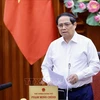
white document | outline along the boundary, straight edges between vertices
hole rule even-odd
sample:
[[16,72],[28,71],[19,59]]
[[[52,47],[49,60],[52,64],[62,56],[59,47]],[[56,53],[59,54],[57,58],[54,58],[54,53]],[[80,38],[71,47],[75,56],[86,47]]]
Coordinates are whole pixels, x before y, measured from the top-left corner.
[[73,85],[69,83],[64,77],[64,76],[58,74],[50,70],[48,70],[50,77],[51,83],[56,86],[58,86],[58,88],[65,89],[71,88],[72,86]]

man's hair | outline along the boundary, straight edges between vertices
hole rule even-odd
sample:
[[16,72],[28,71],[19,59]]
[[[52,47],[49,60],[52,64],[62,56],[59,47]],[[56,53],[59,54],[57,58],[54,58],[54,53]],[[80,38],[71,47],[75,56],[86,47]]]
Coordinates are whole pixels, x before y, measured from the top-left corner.
[[73,25],[75,21],[76,23],[76,19],[75,16],[70,13],[65,12],[65,13],[60,14],[56,19],[56,23],[58,26],[58,21],[60,17],[65,16],[71,17],[70,18],[70,20]]

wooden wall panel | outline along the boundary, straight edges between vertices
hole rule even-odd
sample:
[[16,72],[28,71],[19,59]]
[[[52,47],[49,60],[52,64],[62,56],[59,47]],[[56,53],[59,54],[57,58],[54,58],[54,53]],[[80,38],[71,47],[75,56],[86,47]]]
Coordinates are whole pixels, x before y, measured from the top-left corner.
[[[2,0],[0,2],[0,85],[2,83],[3,79],[2,74],[3,76],[3,61],[2,56],[3,58],[3,52],[2,48],[3,44],[2,39],[3,41],[2,36]],[[3,92],[0,91],[0,100],[3,100]]]
[[[3,37],[3,47],[2,45],[3,51],[3,68],[2,81],[3,79],[2,83],[12,82],[12,87],[8,89],[6,89],[2,91],[4,96],[3,97],[4,100],[13,100],[16,96],[16,99],[14,100],[18,100],[23,97],[27,97],[28,99],[28,85],[25,84],[25,80],[26,78],[30,78],[30,66],[29,64],[24,57],[18,48],[14,40],[9,32],[4,25],[3,28],[4,26],[3,30],[2,35],[3,33],[2,39]],[[25,91],[27,92],[24,92]]]
[[[41,65],[43,58],[39,59],[34,65],[30,65],[26,60],[20,51],[15,42],[9,31],[8,31],[3,22],[3,18],[4,4],[5,1],[4,0],[0,0],[0,84],[3,84],[8,82],[12,82],[13,86],[10,88],[0,91],[0,100],[20,100],[20,98],[24,97],[28,99],[28,91],[29,93],[28,86],[31,85],[38,85],[42,78],[41,69]],[[91,38],[95,44],[98,50],[100,50],[100,35],[99,33],[100,27],[95,27],[87,26],[84,21],[82,17],[82,16],[78,18],[78,26],[77,31],[81,34],[87,36]],[[60,13],[65,12],[70,12],[70,9],[66,9],[63,3],[63,0],[52,0],[53,2],[54,11],[55,19]],[[58,36],[59,38],[59,34],[58,32]],[[85,28],[87,29],[84,29]]]
[[97,27],[93,26],[88,26],[87,24],[87,34],[88,32],[87,36],[92,39],[92,40],[97,48],[98,51],[100,51],[100,26],[95,26]]
[[[0,24],[0,83],[2,83],[3,79],[2,74],[3,76],[3,60],[2,57],[3,59],[3,55],[2,44],[3,44],[2,41],[2,26]],[[0,100],[4,100],[2,99],[3,97],[3,92],[0,91]]]

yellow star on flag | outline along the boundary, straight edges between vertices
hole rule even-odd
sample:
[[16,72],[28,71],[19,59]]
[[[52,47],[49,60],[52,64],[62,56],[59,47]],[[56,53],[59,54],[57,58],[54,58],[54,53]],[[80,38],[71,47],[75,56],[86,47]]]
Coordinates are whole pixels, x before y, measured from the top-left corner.
[[18,0],[18,3],[20,3],[20,0]]

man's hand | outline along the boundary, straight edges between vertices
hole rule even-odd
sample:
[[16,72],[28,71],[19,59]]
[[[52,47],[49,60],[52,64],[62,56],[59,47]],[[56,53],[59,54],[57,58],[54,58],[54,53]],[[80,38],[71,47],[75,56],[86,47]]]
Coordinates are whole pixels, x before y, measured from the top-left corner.
[[40,83],[40,85],[44,86],[48,85],[51,86],[55,86],[51,83],[53,82],[49,82],[47,83],[42,80]]
[[55,85],[51,82],[48,82],[49,87],[50,86],[54,86]]
[[40,85],[45,86],[48,84],[42,80],[40,83]]
[[68,80],[69,83],[74,84],[78,81],[78,76],[75,74],[73,74],[69,76],[67,80]]

